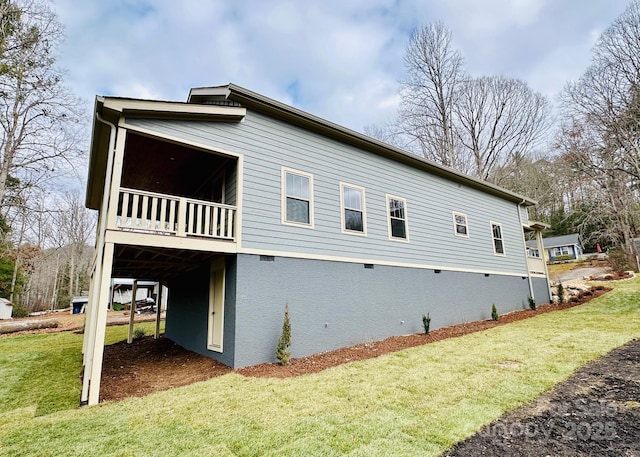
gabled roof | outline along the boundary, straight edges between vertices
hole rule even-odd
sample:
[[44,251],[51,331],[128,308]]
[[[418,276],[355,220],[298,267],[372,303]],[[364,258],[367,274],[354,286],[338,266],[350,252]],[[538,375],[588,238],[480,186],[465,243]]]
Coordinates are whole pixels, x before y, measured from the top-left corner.
[[[116,124],[120,115],[135,117],[159,117],[167,119],[184,119],[213,120],[225,122],[237,122],[244,118],[247,108],[369,152],[377,154],[450,180],[525,206],[533,206],[537,202],[526,197],[485,181],[469,176],[451,168],[446,167],[409,152],[264,96],[230,83],[222,86],[191,88],[187,102],[180,102],[155,101],[113,97],[96,97],[94,114]],[[109,142],[109,130],[107,126],[94,118],[87,189],[86,206],[98,210],[105,180],[107,153]]]
[[545,248],[552,248],[556,247],[567,246],[580,245],[579,234],[575,233],[575,234],[564,235],[555,237],[543,238],[543,244]]

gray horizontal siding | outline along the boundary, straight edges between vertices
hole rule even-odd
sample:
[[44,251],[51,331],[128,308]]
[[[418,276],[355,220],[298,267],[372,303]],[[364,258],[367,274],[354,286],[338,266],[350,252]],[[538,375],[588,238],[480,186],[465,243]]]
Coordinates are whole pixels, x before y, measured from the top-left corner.
[[[462,268],[525,274],[526,267],[517,205],[502,199],[424,172],[408,166],[328,139],[254,113],[250,113],[240,124],[149,120],[129,120],[129,123],[212,147],[244,155],[242,218],[242,247],[282,252],[369,259],[373,264],[377,261],[435,265],[445,268]],[[281,170],[283,166],[310,173],[314,176],[314,229],[281,225]],[[364,187],[366,194],[367,238],[341,233],[339,185],[340,181]],[[409,244],[388,239],[385,194],[395,195],[407,199]],[[506,257],[494,255],[489,220],[502,224]],[[453,232],[452,211],[466,213],[469,225],[469,238],[456,237]]]
[[527,207],[523,206],[519,207],[521,218],[523,224],[527,224],[529,222],[529,218],[528,211]]

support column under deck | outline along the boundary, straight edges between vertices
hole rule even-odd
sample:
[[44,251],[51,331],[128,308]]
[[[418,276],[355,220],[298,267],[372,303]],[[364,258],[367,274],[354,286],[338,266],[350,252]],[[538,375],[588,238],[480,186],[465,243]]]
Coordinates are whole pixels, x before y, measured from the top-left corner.
[[[109,289],[113,264],[114,250],[114,243],[106,243],[104,249],[104,256],[101,275],[99,278],[95,278],[95,286],[98,287],[98,300],[90,305],[95,308],[91,311],[92,317],[89,330],[94,337],[89,338],[89,344],[87,348],[88,357],[86,357],[83,384],[83,395],[81,399],[83,404],[94,405],[99,402],[100,383],[101,378],[107,315],[109,298]],[[85,391],[89,394],[87,398]]]
[[135,310],[137,302],[137,279],[133,280],[131,296],[132,296],[131,300],[130,309],[129,321],[127,343],[131,344],[133,340],[133,335],[135,314]]

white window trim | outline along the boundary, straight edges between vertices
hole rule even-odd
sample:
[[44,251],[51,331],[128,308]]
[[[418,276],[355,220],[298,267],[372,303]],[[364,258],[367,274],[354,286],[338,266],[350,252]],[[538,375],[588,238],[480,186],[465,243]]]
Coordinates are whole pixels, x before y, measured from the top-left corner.
[[[491,238],[492,246],[494,253],[494,255],[503,257],[506,256],[506,249],[505,244],[504,233],[502,224],[498,222],[490,221],[489,225]],[[502,244],[503,253],[500,253],[496,252],[495,247],[495,239],[493,233],[493,226],[496,225],[500,227],[500,231]]]
[[[467,215],[464,213],[453,211],[452,214],[454,235],[458,237],[469,238],[469,223]],[[456,220],[456,216],[461,216],[465,218],[465,220],[466,234],[462,234],[457,232],[456,227],[458,225]]]
[[[313,181],[313,175],[309,173],[286,167],[282,167],[281,174],[281,223],[284,225],[314,229],[314,204]],[[286,177],[287,173],[296,174],[305,177],[309,179],[309,223],[304,223],[286,220],[286,203],[287,199],[286,190]]]
[[[409,236],[409,228],[408,207],[406,198],[396,196],[394,195],[386,194],[386,204],[385,209],[387,217],[388,233],[388,239],[393,241],[404,242],[408,243],[410,241]],[[391,217],[389,209],[389,203],[391,199],[395,200],[399,200],[404,202],[404,214],[405,228],[406,238],[392,237],[391,221]]]
[[[340,190],[340,201],[341,223],[341,231],[346,234],[360,236],[367,236],[366,202],[365,191],[363,187],[343,182],[339,182]],[[344,188],[349,188],[357,190],[361,192],[362,198],[362,208],[363,230],[362,232],[353,230],[346,229],[346,225],[345,212],[346,209],[344,201]]]

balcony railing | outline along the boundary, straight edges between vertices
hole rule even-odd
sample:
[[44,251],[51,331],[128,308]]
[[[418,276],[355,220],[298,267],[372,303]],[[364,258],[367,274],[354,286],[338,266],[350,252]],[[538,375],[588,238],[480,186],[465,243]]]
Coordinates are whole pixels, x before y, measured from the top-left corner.
[[115,224],[117,229],[182,237],[191,236],[230,240],[234,240],[234,227],[236,207],[222,204],[125,188],[120,188]]

